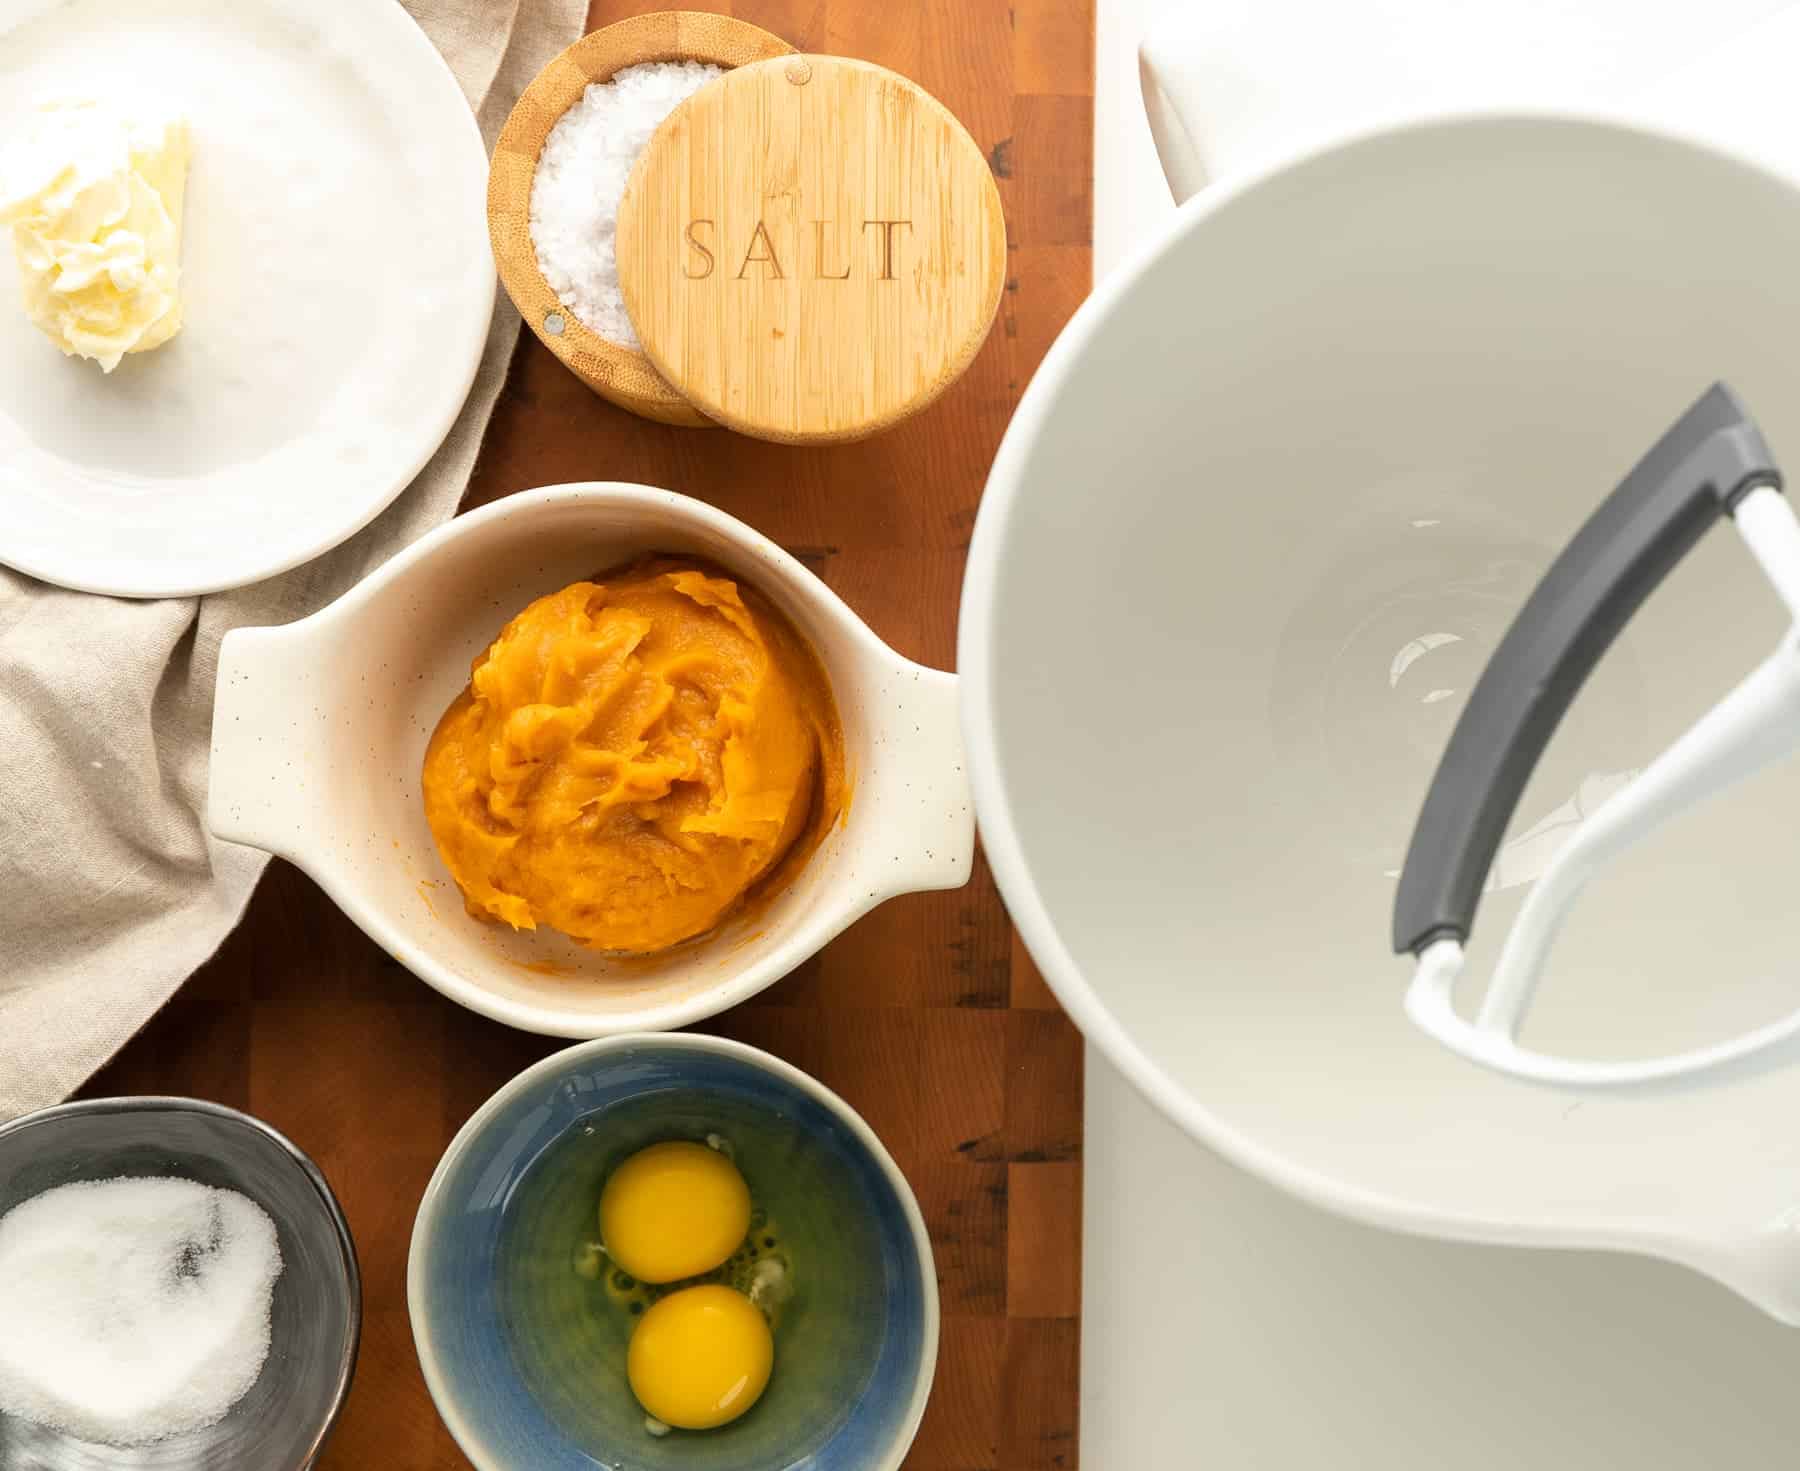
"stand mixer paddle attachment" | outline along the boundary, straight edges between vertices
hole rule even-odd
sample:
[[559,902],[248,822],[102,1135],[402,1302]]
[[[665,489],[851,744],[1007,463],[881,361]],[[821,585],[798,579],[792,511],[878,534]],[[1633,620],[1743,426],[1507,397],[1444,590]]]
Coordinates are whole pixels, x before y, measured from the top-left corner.
[[1800,522],[1783,496],[1781,474],[1757,426],[1731,389],[1716,383],[1663,435],[1557,557],[1501,641],[1453,731],[1418,818],[1398,887],[1392,928],[1395,951],[1417,959],[1405,1004],[1408,1017],[1436,1040],[1469,1060],[1531,1081],[1580,1086],[1630,1085],[1671,1079],[1719,1067],[1800,1033],[1800,1011],[1716,1045],[1645,1060],[1599,1061],[1555,1056],[1521,1047],[1517,1037],[1557,932],[1586,885],[1605,865],[1683,811],[1800,748],[1800,627],[1790,627],[1770,656],[1575,831],[1530,891],[1504,943],[1491,982],[1472,1023],[1454,1011],[1453,996],[1482,889],[1507,824],[1546,745],[1590,672],[1647,597],[1721,516],[1729,518],[1792,618],[1800,625]]

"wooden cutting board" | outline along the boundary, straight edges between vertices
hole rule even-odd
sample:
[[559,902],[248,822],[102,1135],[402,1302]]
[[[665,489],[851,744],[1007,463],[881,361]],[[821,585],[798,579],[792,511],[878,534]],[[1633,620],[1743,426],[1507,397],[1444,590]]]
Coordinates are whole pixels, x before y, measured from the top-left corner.
[[[987,470],[1014,405],[1048,344],[1090,288],[1093,0],[737,0],[733,12],[809,50],[865,58],[914,78],[956,113],[992,163],[1007,216],[1009,268],[998,322],[968,374],[923,413],[864,443],[800,449],[648,423],[595,398],[532,337],[524,335],[467,503],[474,506],[532,486],[590,479],[635,480],[699,496],[754,524],[804,560],[903,655],[950,668],[965,552]],[[1082,1047],[1019,945],[984,865],[966,890],[889,902],[756,1002],[707,1025],[785,1056],[844,1095],[881,1135],[914,1185],[934,1237],[944,1318],[937,1382],[909,1471],[1039,1471],[1077,1466]],[[244,926],[85,1093],[181,1093],[219,1100],[268,1119],[316,1157],[344,1201],[365,1272],[365,1325],[355,1385],[322,1471],[450,1471],[467,1465],[433,1412],[412,1348],[403,1276],[414,1210],[444,1146],[477,1105],[514,1073],[562,1043],[511,1031],[444,1001],[369,942],[305,877],[277,862],[254,899]],[[596,0],[592,27],[656,6],[627,0]]]

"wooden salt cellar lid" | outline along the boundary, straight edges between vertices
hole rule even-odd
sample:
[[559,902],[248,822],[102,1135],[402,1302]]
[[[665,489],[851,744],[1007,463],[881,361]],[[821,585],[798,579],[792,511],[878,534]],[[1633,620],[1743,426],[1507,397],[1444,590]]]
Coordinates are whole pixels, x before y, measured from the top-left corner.
[[790,443],[856,439],[891,425],[930,403],[966,368],[987,334],[1002,292],[1006,265],[1005,227],[997,187],[980,148],[948,110],[914,83],[881,67],[843,57],[796,55],[743,65],[695,94],[669,115],[635,165],[620,208],[616,248],[624,302],[652,364],[683,396],[709,417],[749,435]]

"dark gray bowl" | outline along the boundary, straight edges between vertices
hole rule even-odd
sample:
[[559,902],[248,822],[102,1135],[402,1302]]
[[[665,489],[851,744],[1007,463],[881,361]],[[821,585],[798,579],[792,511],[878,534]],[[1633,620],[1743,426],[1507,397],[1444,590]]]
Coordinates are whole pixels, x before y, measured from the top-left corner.
[[0,1413],[0,1466],[9,1471],[123,1471],[127,1468],[180,1468],[184,1471],[301,1471],[313,1465],[344,1403],[355,1362],[361,1323],[361,1280],[348,1225],[321,1172],[290,1141],[263,1123],[222,1105],[182,1098],[144,1097],[84,1101],[45,1109],[0,1126],[0,1214],[44,1190],[69,1183],[121,1176],[172,1176],[238,1191],[261,1205],[277,1228],[284,1268],[273,1289],[271,1350],[257,1382],[219,1423],[200,1431],[128,1450],[98,1445]]

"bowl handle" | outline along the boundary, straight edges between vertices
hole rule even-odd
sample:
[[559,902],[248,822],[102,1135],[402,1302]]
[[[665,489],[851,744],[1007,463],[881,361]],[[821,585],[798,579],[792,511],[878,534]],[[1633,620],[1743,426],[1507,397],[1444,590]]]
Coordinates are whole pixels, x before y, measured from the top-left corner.
[[249,845],[301,863],[306,835],[317,827],[326,769],[322,740],[324,700],[317,683],[312,643],[300,624],[281,627],[239,628],[225,634],[219,654],[212,732],[207,824],[220,840]]
[[879,691],[872,716],[877,730],[886,734],[866,772],[852,774],[851,809],[862,831],[874,834],[865,871],[872,896],[878,900],[908,893],[958,888],[967,882],[972,870],[975,826],[960,719],[959,681],[955,675],[895,658]]

